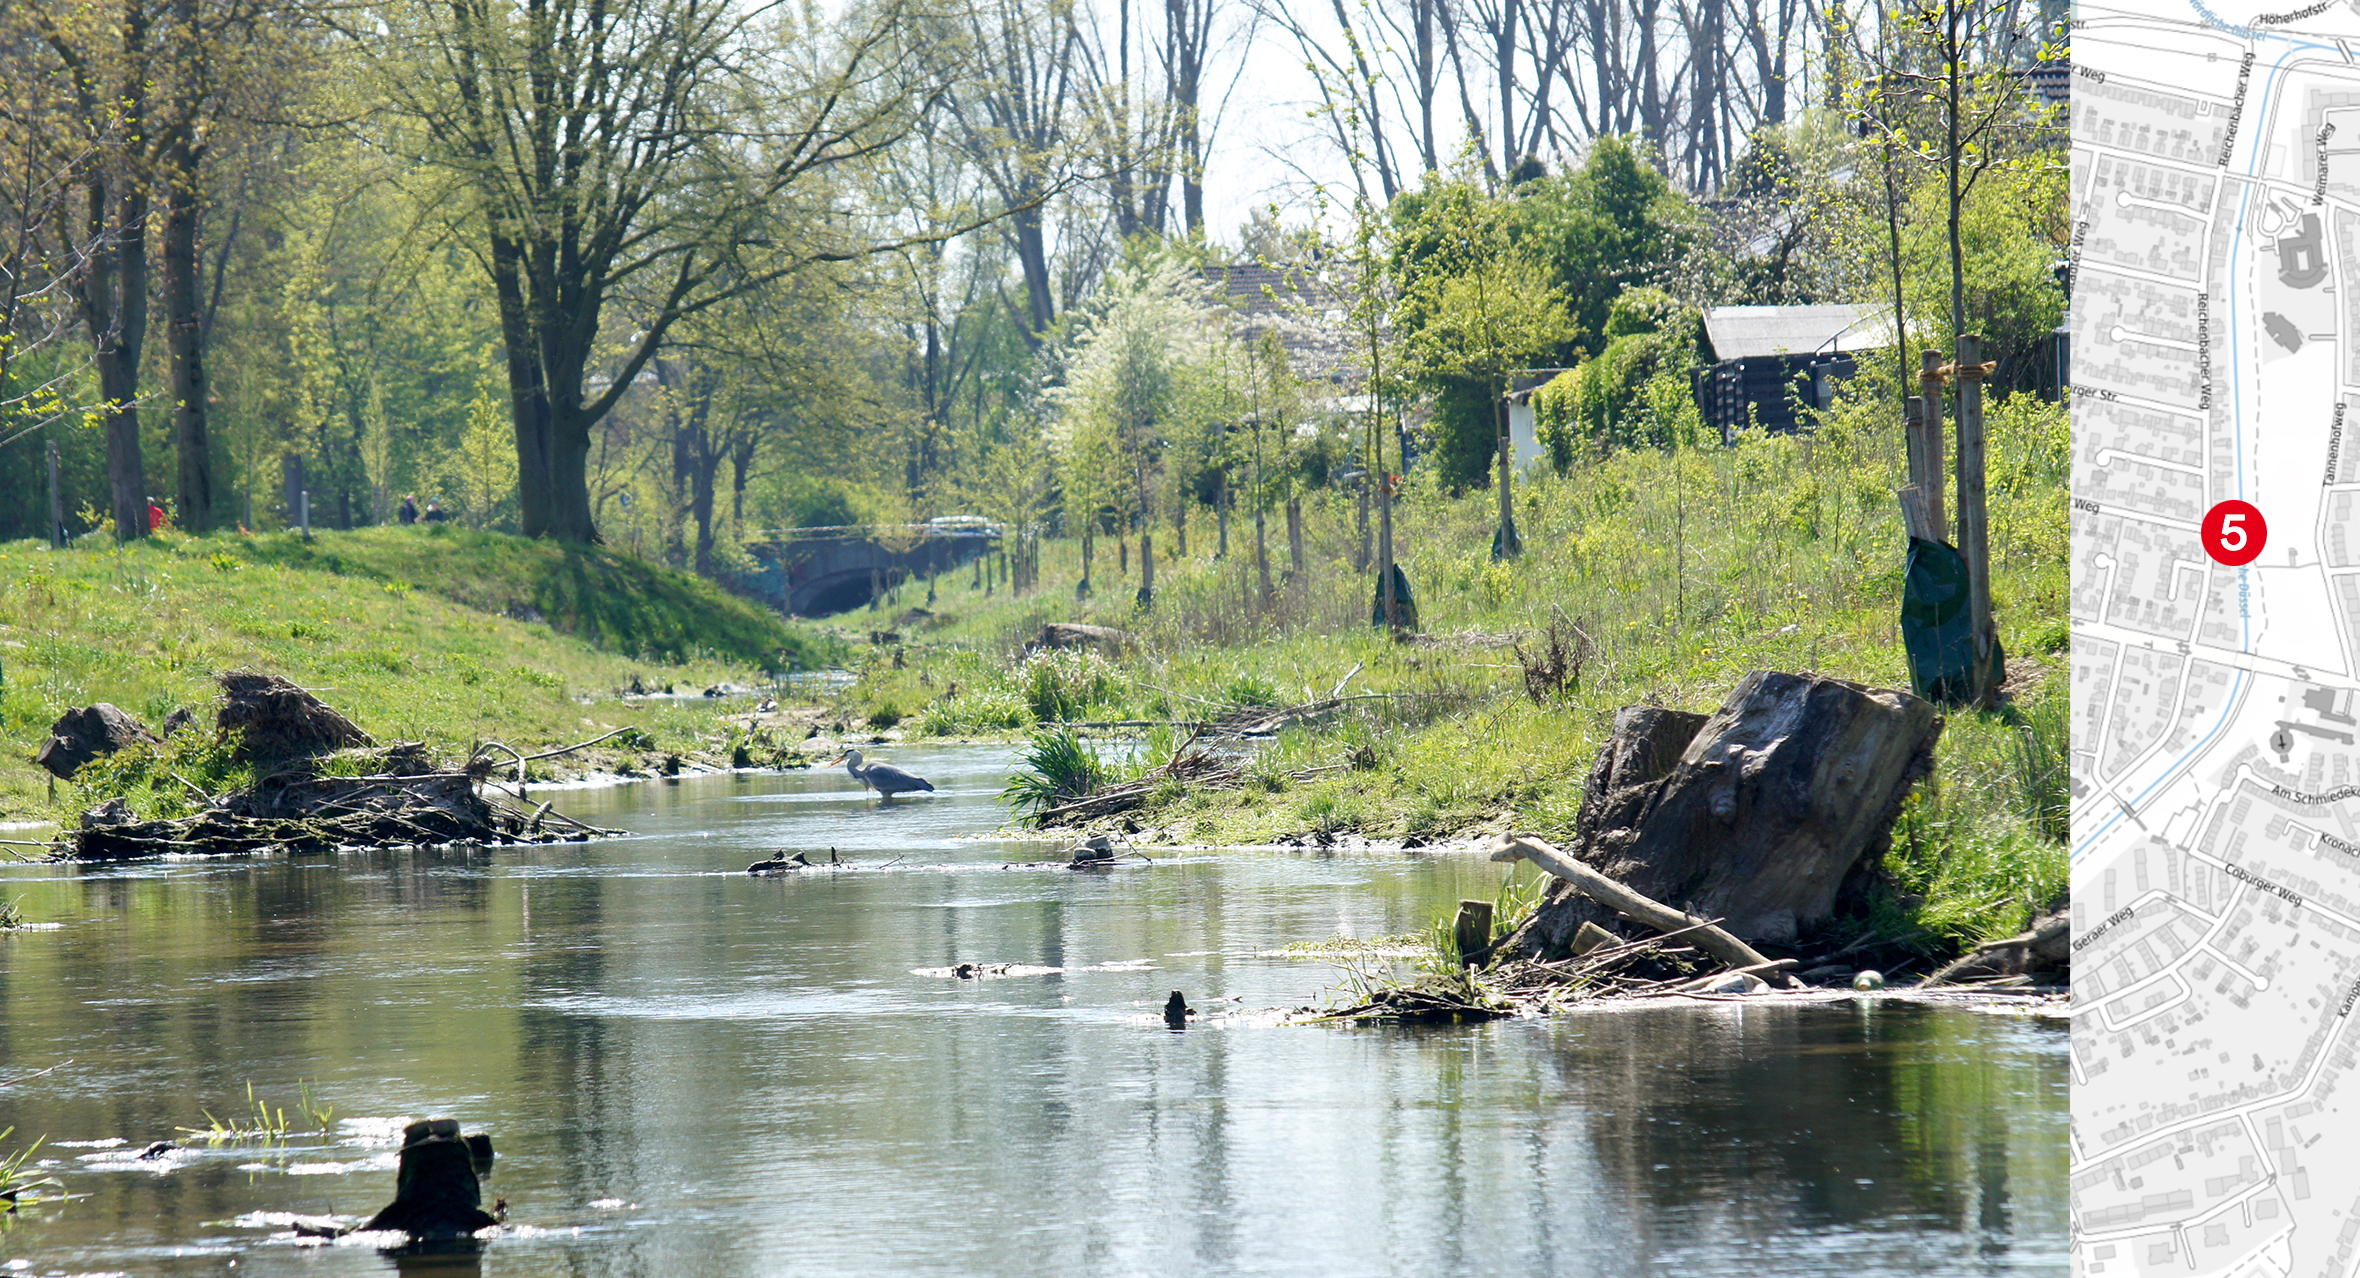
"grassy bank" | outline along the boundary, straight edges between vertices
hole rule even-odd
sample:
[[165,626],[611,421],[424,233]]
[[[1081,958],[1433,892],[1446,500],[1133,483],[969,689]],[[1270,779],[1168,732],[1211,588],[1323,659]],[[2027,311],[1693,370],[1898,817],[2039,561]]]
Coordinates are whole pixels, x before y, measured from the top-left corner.
[[584,739],[614,727],[638,726],[653,753],[709,751],[716,745],[717,709],[701,702],[621,702],[616,692],[634,680],[692,691],[786,662],[809,665],[823,655],[813,639],[703,581],[600,550],[439,527],[320,532],[308,543],[290,535],[161,536],[128,546],[53,551],[30,541],[0,545],[0,820],[47,819],[87,799],[80,786],[60,785],[57,808],[48,803],[48,775],[29,763],[59,713],[97,700],[116,703],[153,726],[182,706],[209,722],[216,672],[244,667],[280,674],[315,690],[380,739],[420,740],[459,753],[479,738],[546,746]]
[[[1124,575],[1102,542],[1092,600],[1075,600],[1079,554],[1070,542],[1049,545],[1039,590],[983,595],[969,573],[935,583],[931,617],[906,617],[900,662],[873,650],[843,712],[942,736],[1016,734],[1039,722],[1189,719],[1226,706],[1299,702],[1325,695],[1358,666],[1346,692],[1374,695],[1337,723],[1283,734],[1240,790],[1166,790],[1139,822],[1166,839],[1266,843],[1354,832],[1382,838],[1443,838],[1512,827],[1560,837],[1570,831],[1589,765],[1619,706],[1645,702],[1708,712],[1749,669],[1812,670],[1885,688],[1909,686],[1897,623],[1905,544],[1893,495],[1904,470],[1897,433],[1866,408],[1843,414],[1813,438],[1758,438],[1683,454],[1629,452],[1523,485],[1516,505],[1526,555],[1510,564],[1488,558],[1497,497],[1412,489],[1398,513],[1397,545],[1421,609],[1422,642],[1396,646],[1368,628],[1372,575],[1352,573],[1358,510],[1342,495],[1315,494],[1308,512],[1305,572],[1289,583],[1284,515],[1269,517],[1275,600],[1260,602],[1250,519],[1232,523],[1229,558],[1218,561],[1209,520],[1189,529],[1189,555],[1166,560],[1172,530],[1160,526],[1155,606],[1136,609],[1137,563]],[[1990,493],[1996,617],[2010,661],[2011,704],[2003,713],[1951,715],[1934,779],[1911,803],[1895,839],[1891,930],[1924,930],[1937,946],[2010,932],[2066,884],[2062,823],[2066,690],[2066,414],[2023,397],[1993,412]],[[1085,620],[1133,629],[1145,650],[1118,663],[1071,655],[1020,659],[1020,646],[1048,620]],[[1577,674],[1562,687],[1531,692],[1511,635],[1527,646],[1558,617],[1587,636]],[[882,627],[923,598],[915,584],[865,622]]]

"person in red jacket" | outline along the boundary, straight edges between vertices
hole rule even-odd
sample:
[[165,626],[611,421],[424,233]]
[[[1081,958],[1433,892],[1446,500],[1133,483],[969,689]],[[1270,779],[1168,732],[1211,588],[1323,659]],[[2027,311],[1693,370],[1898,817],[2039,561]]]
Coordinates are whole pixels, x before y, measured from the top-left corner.
[[161,529],[166,523],[166,513],[159,503],[151,496],[148,500],[148,512],[149,530],[153,532]]

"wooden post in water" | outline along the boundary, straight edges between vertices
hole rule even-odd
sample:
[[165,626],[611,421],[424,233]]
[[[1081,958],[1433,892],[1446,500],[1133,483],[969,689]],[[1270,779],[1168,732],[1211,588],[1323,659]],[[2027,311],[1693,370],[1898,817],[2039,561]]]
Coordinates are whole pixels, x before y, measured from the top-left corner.
[[1959,395],[1958,420],[1957,511],[1960,549],[1969,568],[1969,599],[1975,647],[1972,693],[1973,704],[1988,707],[1996,701],[1990,667],[1994,641],[1992,622],[1987,535],[1982,385],[1990,367],[1983,363],[1979,335],[1961,334],[1957,339],[1956,375]]
[[1454,940],[1462,964],[1471,964],[1477,961],[1490,944],[1494,913],[1493,902],[1468,899],[1461,901],[1454,925]]

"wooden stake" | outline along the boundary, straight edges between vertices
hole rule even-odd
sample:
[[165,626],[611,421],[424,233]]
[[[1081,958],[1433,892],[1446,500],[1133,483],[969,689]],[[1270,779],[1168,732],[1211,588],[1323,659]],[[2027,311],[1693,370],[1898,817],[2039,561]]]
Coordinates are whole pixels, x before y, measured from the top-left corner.
[[1947,542],[1950,538],[1945,500],[1947,462],[1942,408],[1944,395],[1940,352],[1925,349],[1921,354],[1921,394],[1918,398],[1918,415],[1914,423],[1917,445],[1912,454],[1918,468],[1912,471],[1912,482],[1926,496],[1928,521],[1933,540]]
[[1477,962],[1490,945],[1495,905],[1489,901],[1466,899],[1460,902],[1454,926],[1454,940],[1462,962],[1471,964]]
[[1987,534],[1982,386],[1986,371],[1977,334],[1960,334],[1957,340],[1956,374],[1959,388],[1957,494],[1960,549],[1969,567],[1969,598],[1975,647],[1972,687],[1974,705],[1989,706],[1996,700],[1989,669],[1995,639],[1992,624]]

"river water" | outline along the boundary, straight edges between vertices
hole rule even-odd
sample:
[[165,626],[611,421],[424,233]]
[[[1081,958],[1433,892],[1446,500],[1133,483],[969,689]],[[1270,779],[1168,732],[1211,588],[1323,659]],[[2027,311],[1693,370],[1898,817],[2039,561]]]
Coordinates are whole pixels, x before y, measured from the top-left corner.
[[[370,1213],[389,1199],[401,1120],[445,1113],[493,1136],[510,1223],[473,1264],[487,1274],[1405,1274],[1923,1275],[2064,1272],[2067,1062],[2063,1029],[2020,1017],[1872,1002],[1786,1009],[1725,1004],[1422,1030],[1277,1025],[1253,1012],[1319,1003],[1344,975],[1326,963],[1272,953],[1290,942],[1413,931],[1463,896],[1491,896],[1501,870],[1474,857],[1235,851],[1100,872],[1002,867],[1046,846],[985,841],[1008,752],[971,747],[889,752],[940,789],[884,808],[838,771],[711,777],[537,796],[639,836],[587,845],[99,868],[15,866],[0,884],[42,928],[0,937],[1,1154],[32,1138],[73,1199],[0,1217],[0,1274],[358,1274],[418,1265],[358,1244],[298,1244],[286,1213]],[[141,1146],[250,1111],[246,1090],[294,1113],[303,1082],[336,1113],[330,1134],[185,1145],[141,1162]],[[742,868],[780,846],[826,858],[831,846],[863,868],[755,880]],[[918,973],[964,962],[1030,964],[1062,972],[966,981]],[[1199,1023],[1173,1033],[1157,1014],[1173,988],[1199,1008]]]

